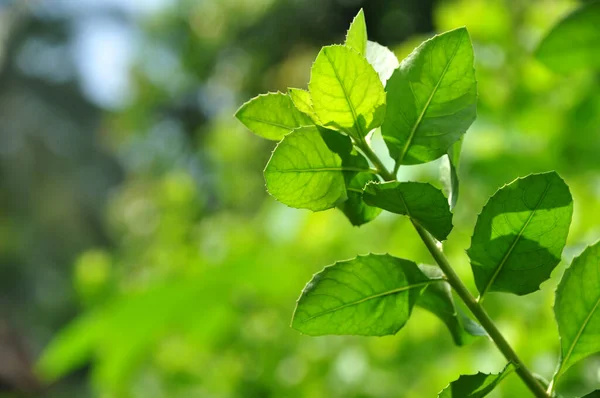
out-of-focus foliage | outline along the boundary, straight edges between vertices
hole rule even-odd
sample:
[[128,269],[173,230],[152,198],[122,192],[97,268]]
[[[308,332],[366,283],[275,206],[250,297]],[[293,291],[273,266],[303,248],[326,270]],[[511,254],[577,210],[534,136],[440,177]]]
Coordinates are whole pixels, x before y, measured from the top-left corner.
[[[424,1],[328,1],[256,0],[54,1],[4,3],[0,7],[0,191],[0,313],[40,359],[37,369],[49,379],[77,369],[43,393],[50,397],[261,397],[265,396],[356,397],[433,397],[460,374],[498,371],[505,363],[484,338],[459,349],[442,322],[416,306],[411,320],[397,336],[371,338],[303,336],[289,327],[297,294],[313,273],[336,260],[370,252],[387,253],[428,263],[432,261],[406,219],[384,213],[364,227],[354,228],[337,209],[315,214],[286,208],[265,193],[261,171],[274,145],[251,134],[232,117],[239,104],[261,92],[304,88],[312,62],[323,43],[344,42],[346,28],[360,6],[364,6],[370,38],[393,49],[400,60],[431,34],[467,25],[474,45],[478,93],[478,119],[469,130],[461,152],[461,194],[456,205],[455,228],[443,247],[463,278],[472,280],[466,253],[477,212],[495,189],[521,175],[554,169],[567,181],[576,204],[565,256],[569,259],[600,237],[600,132],[600,94],[597,70],[588,69],[566,76],[556,74],[537,61],[532,53],[550,28],[579,4],[563,1],[459,0],[433,3]],[[534,371],[550,379],[560,347],[551,308],[556,281],[565,269],[561,264],[539,292],[523,298],[488,294],[485,305],[515,348]],[[593,358],[574,365],[559,381],[566,396],[580,396],[598,387],[599,359]],[[111,96],[105,93],[110,81],[93,79],[119,52],[128,54],[124,89]],[[403,180],[436,181],[440,169],[435,165],[402,167]],[[508,377],[499,387],[497,397],[528,396],[518,377]],[[387,151],[379,133],[371,139],[383,157]],[[96,47],[103,57],[92,58],[86,49]],[[118,46],[125,36],[130,46]]]

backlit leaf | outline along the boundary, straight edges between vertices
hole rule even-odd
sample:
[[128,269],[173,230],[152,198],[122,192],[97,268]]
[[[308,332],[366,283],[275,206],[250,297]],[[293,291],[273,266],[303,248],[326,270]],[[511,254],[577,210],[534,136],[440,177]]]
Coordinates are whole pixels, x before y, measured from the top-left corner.
[[363,196],[366,203],[394,213],[408,216],[425,228],[439,241],[445,240],[452,229],[452,214],[449,209],[448,202],[442,192],[428,183],[412,182],[388,182],[379,184],[367,184]]
[[325,268],[314,276],[304,289],[298,301],[292,323],[293,328],[305,334],[317,336],[331,334],[380,336],[394,334],[403,327],[409,318],[413,307],[420,293],[429,283],[442,283],[428,279],[413,262],[388,255],[371,254],[350,260],[339,262]]
[[298,127],[307,126],[314,124],[309,117],[297,110],[289,96],[282,93],[269,93],[259,95],[242,105],[235,115],[244,125],[254,133],[264,138],[279,141],[287,134]]
[[387,104],[388,108],[382,128],[382,134],[392,157],[400,164],[415,164],[428,162],[437,159],[446,153],[449,147],[463,135],[475,119],[476,115],[477,86],[473,66],[473,50],[468,32],[464,27],[434,37],[417,47],[400,65],[387,82]]
[[325,210],[334,207],[347,199],[346,188],[343,171],[361,172],[369,170],[361,167],[344,166],[342,157],[331,149],[321,135],[341,136],[337,132],[324,130],[314,126],[298,128],[283,139],[275,149],[264,172],[268,192],[279,201],[291,207],[309,209],[315,211]]
[[345,132],[359,141],[371,130],[380,126],[385,115],[385,91],[377,73],[364,57],[348,47],[335,45],[322,48],[317,57],[312,67],[309,89],[316,115],[323,125]]
[[558,23],[541,42],[535,54],[537,58],[547,66],[556,72],[563,73],[586,68],[600,68],[600,51],[598,45],[600,41],[600,2],[593,2],[579,8]]
[[561,340],[561,362],[557,376],[559,377],[574,364],[584,358],[600,351],[600,241],[588,248],[582,254],[574,259],[571,266],[567,268],[557,289],[554,309]]
[[318,119],[314,111],[311,97],[309,92],[305,90],[293,88],[289,88],[288,93],[293,103],[298,110],[308,116],[312,120],[316,123]]
[[363,10],[361,9],[353,20],[347,32],[346,38],[345,45],[351,48],[360,54],[365,55],[367,47],[367,30],[365,18]]
[[568,187],[555,171],[520,178],[503,187],[492,196],[479,215],[468,252],[477,287],[482,297],[487,291],[501,291],[524,295],[538,290],[540,283],[548,279],[552,271],[560,261],[570,226],[573,208],[571,195]]
[[369,41],[367,43],[366,56],[367,60],[373,67],[378,74],[383,85],[385,85],[387,81],[399,66],[399,61],[394,53],[386,47],[375,42]]

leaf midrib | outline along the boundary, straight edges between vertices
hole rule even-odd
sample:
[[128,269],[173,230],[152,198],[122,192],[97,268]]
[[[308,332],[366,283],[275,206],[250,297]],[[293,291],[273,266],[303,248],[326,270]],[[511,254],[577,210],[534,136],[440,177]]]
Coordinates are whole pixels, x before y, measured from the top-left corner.
[[496,268],[493,275],[488,282],[486,286],[479,297],[479,301],[481,301],[496,279],[522,236],[524,232],[535,215],[538,209],[545,197],[552,183],[548,183],[543,193],[528,219],[520,230],[518,234],[515,238],[509,249],[500,262]]
[[445,76],[457,53],[463,40],[464,35],[461,35],[460,39],[452,55],[444,69],[439,79],[431,93],[420,114],[411,131],[408,139],[401,153],[396,162],[399,166],[402,162],[408,151],[411,145],[417,130],[420,125],[429,106],[439,87]]
[[564,364],[567,364],[574,350],[574,349],[590,321],[593,315],[596,311],[600,305],[600,296],[594,306],[584,321],[568,351],[563,361],[561,361],[561,369]]
[[444,281],[446,280],[443,277],[438,279],[433,279],[419,283],[409,285],[365,297],[361,299],[348,303],[317,313],[302,321],[304,323],[308,322],[314,319],[322,316],[351,306],[358,305],[367,301],[378,298],[398,293],[423,286],[425,286],[435,282]]

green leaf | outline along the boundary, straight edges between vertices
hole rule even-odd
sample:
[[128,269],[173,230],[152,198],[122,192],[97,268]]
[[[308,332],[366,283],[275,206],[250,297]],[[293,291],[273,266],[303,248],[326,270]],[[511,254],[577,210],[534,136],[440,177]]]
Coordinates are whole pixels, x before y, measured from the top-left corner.
[[486,396],[495,389],[500,382],[507,376],[511,374],[516,368],[511,362],[498,374],[485,374],[480,372],[474,375],[461,375],[458,380],[451,382],[444,390],[439,393],[438,398],[481,398]]
[[600,39],[600,2],[594,2],[583,6],[576,10],[561,21],[553,28],[541,42],[535,53],[537,59],[556,72],[564,73],[585,68],[600,68],[600,53],[598,46]]
[[366,58],[378,74],[383,85],[385,85],[387,81],[391,76],[393,74],[394,70],[398,68],[400,64],[395,54],[386,47],[371,41],[367,41]]
[[596,391],[590,393],[584,396],[583,398],[600,398],[600,390],[596,390]]
[[[467,344],[472,341],[474,336],[486,336],[485,330],[476,322],[467,317],[455,304],[451,289],[448,283],[436,283],[428,286],[417,301],[417,305],[431,312],[439,318],[445,323],[451,334],[456,345],[461,346]],[[431,279],[439,279],[443,277],[443,273],[437,266],[432,266],[420,265],[419,267],[424,274]]]
[[312,99],[315,112],[318,118],[323,125],[345,132],[355,139],[360,141],[371,130],[380,126],[385,115],[385,91],[377,73],[364,57],[346,46],[335,45],[322,48],[317,57],[312,67],[309,89]]
[[384,183],[367,185],[363,197],[366,203],[394,213],[408,216],[429,231],[439,241],[445,240],[452,229],[452,214],[449,209],[447,200],[441,191],[427,183],[411,182],[388,182]]
[[453,210],[457,202],[459,194],[459,183],[458,170],[459,166],[461,149],[464,136],[447,150],[448,166],[447,172],[442,177],[442,182],[446,187],[448,194],[450,209]]
[[311,97],[309,92],[305,90],[293,88],[289,88],[288,93],[294,105],[298,110],[306,115],[313,121],[317,124],[318,120],[314,110]]
[[482,297],[487,291],[500,291],[523,295],[536,291],[541,283],[549,278],[552,271],[560,261],[570,226],[573,208],[571,195],[568,187],[555,171],[541,174],[533,174],[516,180],[500,189],[492,196],[479,215],[468,252],[477,287]]
[[[344,171],[359,172],[369,170],[365,161],[362,168],[354,165],[346,166],[343,162],[342,156],[331,149],[323,137],[339,140],[347,140],[349,147],[337,149],[341,152],[351,150],[351,144],[348,138],[342,136],[338,133],[313,126],[298,128],[283,139],[276,147],[266,167],[264,173],[268,192],[279,201],[291,207],[308,209],[314,211],[320,211],[334,207],[347,199]],[[358,162],[360,158],[350,158],[350,155],[344,154],[352,162]]]
[[465,133],[476,117],[477,86],[473,66],[473,50],[467,30],[463,27],[434,37],[420,45],[403,61],[387,83],[387,112],[381,131],[392,157],[398,164],[417,164],[432,161],[444,155],[450,146]]
[[279,141],[287,134],[298,127],[307,126],[314,124],[306,115],[297,110],[289,96],[280,92],[274,93],[262,94],[248,101],[240,107],[235,116],[249,129],[254,133],[264,138]]
[[359,226],[369,222],[376,218],[381,213],[381,209],[377,207],[373,207],[366,204],[363,199],[363,190],[366,184],[373,182],[379,182],[379,179],[375,175],[368,173],[356,173],[347,183],[347,188],[348,200],[338,206],[354,226]]
[[362,55],[366,55],[367,43],[367,30],[365,18],[363,10],[361,9],[353,20],[347,32],[345,44],[346,46],[351,48],[357,52]]
[[554,309],[561,340],[561,360],[557,377],[559,377],[578,361],[592,354],[600,352],[600,241],[588,248],[582,254],[574,259],[571,266],[566,270],[557,288]]
[[394,334],[403,327],[411,315],[412,309],[421,291],[433,281],[428,279],[413,262],[388,255],[371,254],[366,256],[359,256],[355,259],[339,262],[325,268],[314,276],[304,289],[297,303],[291,327],[305,334],[314,336],[331,334],[340,335],[353,335],[380,336]]

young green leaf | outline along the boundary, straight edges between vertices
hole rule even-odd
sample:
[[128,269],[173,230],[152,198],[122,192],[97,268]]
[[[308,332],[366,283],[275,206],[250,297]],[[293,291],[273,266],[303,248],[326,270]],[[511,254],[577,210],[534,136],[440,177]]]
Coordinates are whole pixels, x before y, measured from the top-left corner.
[[298,110],[306,115],[313,121],[318,124],[318,119],[314,111],[311,97],[309,92],[305,90],[293,88],[289,88],[288,93],[293,103]]
[[[346,188],[343,171],[364,171],[363,169],[343,166],[341,157],[330,149],[322,137],[320,129],[314,126],[299,128],[288,135],[277,145],[264,172],[267,189],[269,193],[279,201],[291,207],[309,209],[315,211],[325,210],[334,207],[347,199]],[[327,131],[328,134],[339,134],[332,131]]]
[[377,73],[364,57],[360,55],[355,51],[345,46],[334,45],[322,48],[317,57],[312,67],[309,89],[312,99],[315,112],[322,125],[334,128],[347,133],[356,140],[361,140],[371,130],[380,126],[385,115],[385,91]]
[[600,241],[588,248],[582,254],[574,259],[571,266],[566,270],[557,288],[554,309],[561,340],[561,361],[557,375],[557,379],[574,364],[584,358],[600,351]]
[[555,171],[541,174],[534,174],[516,180],[500,189],[490,199],[479,216],[468,252],[477,287],[482,298],[488,291],[500,291],[523,295],[536,291],[541,283],[549,278],[552,271],[560,261],[570,226],[573,208],[571,195],[568,187]]
[[[431,312],[439,318],[445,323],[451,334],[456,345],[461,346],[468,344],[475,336],[485,336],[486,332],[480,325],[465,315],[455,304],[451,289],[448,283],[436,283],[429,285],[421,295],[417,301],[417,305]],[[424,274],[431,279],[438,279],[443,278],[443,273],[438,267],[432,266],[420,265],[419,267]]]
[[386,47],[371,41],[367,41],[366,58],[378,74],[382,83],[384,86],[393,73],[400,65],[396,55]]
[[449,209],[448,202],[442,192],[428,183],[410,182],[388,182],[379,184],[367,184],[363,196],[365,203],[398,214],[406,215],[429,231],[439,241],[445,240],[452,229],[452,214]]
[[289,96],[280,92],[274,93],[262,94],[248,101],[240,107],[235,116],[249,129],[254,133],[264,138],[279,141],[287,134],[298,127],[307,126],[314,124],[309,117],[297,110]]
[[461,375],[458,380],[451,382],[444,390],[439,393],[438,398],[481,398],[486,396],[493,391],[502,380],[513,372],[517,368],[510,362],[499,374],[485,374],[480,372],[474,375]]
[[329,334],[379,336],[394,334],[403,327],[409,318],[413,307],[421,291],[429,284],[435,282],[426,277],[413,262],[388,255],[371,254],[350,260],[339,262],[325,268],[314,276],[304,289],[298,301],[292,323],[293,328],[305,334],[316,336]]
[[351,48],[357,52],[362,55],[366,55],[367,43],[367,30],[365,18],[363,10],[361,9],[353,20],[347,32],[346,38],[345,45]]
[[556,72],[564,73],[585,68],[600,68],[600,52],[598,46],[600,39],[600,6],[600,2],[593,2],[579,8],[558,23],[541,42],[535,53],[537,59]]
[[434,37],[420,45],[403,61],[387,83],[387,104],[388,108],[382,128],[382,134],[392,157],[397,163],[396,167],[402,164],[415,164],[428,162],[443,156],[450,146],[464,134],[475,119],[476,114],[477,87],[473,65],[473,50],[468,32],[464,27]]
[[346,216],[354,226],[360,226],[376,218],[381,212],[380,208],[367,205],[363,200],[363,189],[367,183],[379,182],[379,179],[374,175],[370,173],[358,173],[347,181],[347,190],[348,200],[337,206]]

